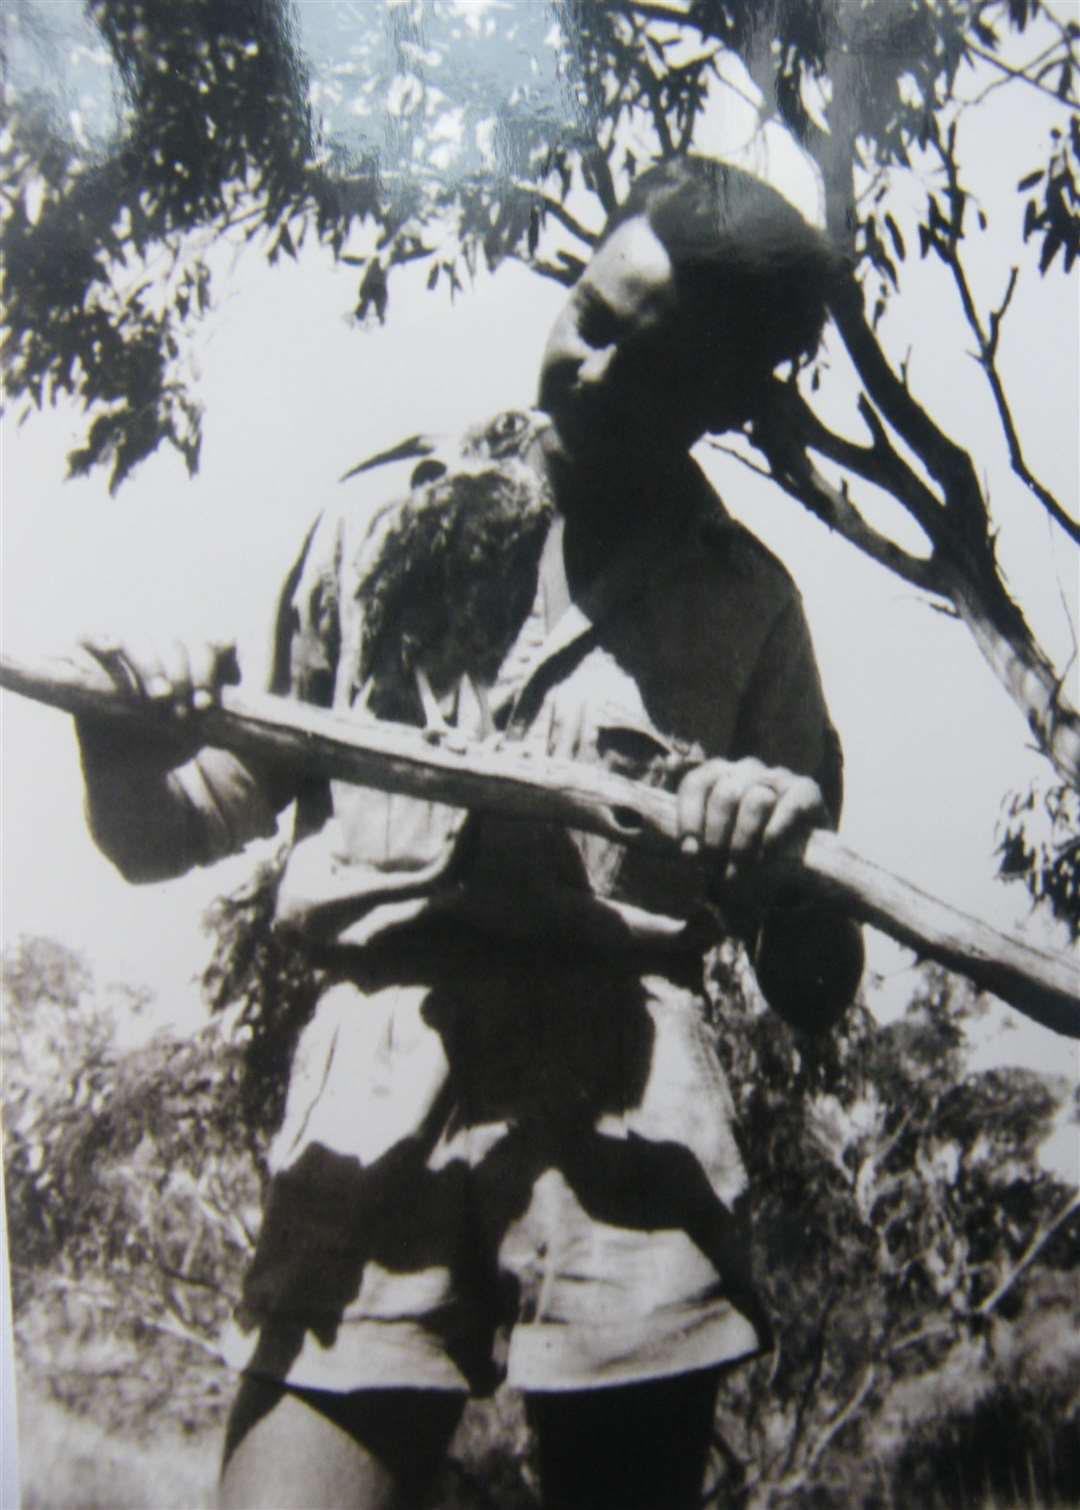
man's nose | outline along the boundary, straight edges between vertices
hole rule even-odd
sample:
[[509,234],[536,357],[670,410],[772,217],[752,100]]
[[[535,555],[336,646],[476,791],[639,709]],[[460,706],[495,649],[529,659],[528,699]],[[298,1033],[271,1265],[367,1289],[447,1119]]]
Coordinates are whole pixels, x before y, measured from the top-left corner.
[[615,344],[603,348],[592,350],[579,366],[577,377],[578,384],[583,387],[596,387],[604,380],[611,365],[615,352]]

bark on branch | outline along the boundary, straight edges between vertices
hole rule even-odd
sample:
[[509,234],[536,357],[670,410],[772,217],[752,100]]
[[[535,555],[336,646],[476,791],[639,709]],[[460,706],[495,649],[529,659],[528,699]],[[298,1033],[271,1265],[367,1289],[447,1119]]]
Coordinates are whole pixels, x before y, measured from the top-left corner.
[[[434,743],[420,730],[332,713],[273,697],[225,689],[221,706],[201,715],[206,742],[241,753],[271,755],[317,774],[449,803],[594,831],[625,843],[670,850],[677,835],[675,800],[670,793],[629,781],[600,768],[527,754],[521,749],[478,744],[455,750]],[[1037,948],[1018,937],[1000,933],[929,896],[851,851],[829,832],[812,833],[801,857],[775,862],[775,884],[792,885],[886,931],[921,954],[969,975],[979,985],[1057,1032],[1080,1038],[1080,967],[1064,957]],[[5,657],[0,662],[0,686],[71,712],[145,719],[152,715],[114,689],[105,676],[64,661],[30,665]]]

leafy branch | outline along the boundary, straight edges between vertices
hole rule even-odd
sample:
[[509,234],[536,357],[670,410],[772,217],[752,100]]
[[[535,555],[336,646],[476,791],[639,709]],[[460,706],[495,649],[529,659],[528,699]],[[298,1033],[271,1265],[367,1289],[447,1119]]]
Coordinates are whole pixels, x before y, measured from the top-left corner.
[[951,273],[967,323],[977,341],[977,358],[988,382],[1006,441],[1012,469],[1054,520],[1074,542],[1080,544],[1080,522],[1071,518],[1052,493],[1033,473],[1025,460],[1015,422],[997,361],[1002,326],[1017,287],[1018,267],[1012,266],[1001,302],[984,323],[978,312],[962,256],[961,245],[964,238],[964,219],[968,196],[960,182],[957,155],[957,128],[954,122],[945,140],[937,142],[936,149],[946,176],[949,213],[947,218],[932,214],[926,240]]

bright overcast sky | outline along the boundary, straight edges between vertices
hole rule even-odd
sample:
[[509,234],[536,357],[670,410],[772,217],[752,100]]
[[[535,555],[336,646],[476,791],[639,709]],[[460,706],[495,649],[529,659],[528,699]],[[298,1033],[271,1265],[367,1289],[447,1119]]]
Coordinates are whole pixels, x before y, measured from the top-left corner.
[[[404,279],[393,289],[389,326],[361,331],[349,319],[357,273],[314,250],[270,271],[256,255],[217,257],[216,302],[198,342],[199,389],[206,406],[202,469],[191,482],[171,453],[154,456],[112,500],[101,478],[64,483],[65,453],[81,434],[81,417],[67,412],[32,417],[24,427],[4,421],[3,643],[11,655],[57,649],[84,628],[153,622],[164,635],[214,631],[241,635],[248,667],[258,661],[277,588],[312,516],[337,490],[336,478],[353,462],[418,430],[451,430],[497,409],[531,402],[539,353],[564,291],[510,264],[454,305]],[[1002,794],[1041,769],[1027,749],[1024,724],[963,630],[802,513],[793,502],[736,464],[704,456],[730,509],[748,522],[786,562],[804,593],[833,714],[846,748],[848,798],[843,834],[853,846],[957,905],[1003,925],[1024,921],[1024,894],[992,881],[995,820]],[[100,859],[85,835],[73,738],[66,718],[5,695],[3,702],[4,782],[3,937],[46,932],[84,952],[103,976],[152,985],[167,1017],[192,1021],[192,978],[205,951],[197,921],[209,898],[244,875],[246,860],[170,885],[131,889]],[[1079,589],[1076,561],[1009,474],[967,338],[951,323],[937,268],[916,268],[920,301],[898,305],[887,332],[899,354],[911,346],[911,385],[986,468],[1008,576],[1052,653],[1065,664]],[[1030,457],[1068,508],[1077,508],[1078,312],[1076,286],[1057,272],[1041,283],[1031,269],[1010,318],[1004,348],[1018,419]],[[988,112],[971,175],[1004,215],[1020,215],[1014,184],[1032,164],[1013,114]],[[1027,1025],[1009,1037],[1011,1055],[1061,1068],[1062,1041]],[[871,957],[901,995],[906,955],[878,941]],[[1000,296],[1008,262],[979,268],[984,296]]]

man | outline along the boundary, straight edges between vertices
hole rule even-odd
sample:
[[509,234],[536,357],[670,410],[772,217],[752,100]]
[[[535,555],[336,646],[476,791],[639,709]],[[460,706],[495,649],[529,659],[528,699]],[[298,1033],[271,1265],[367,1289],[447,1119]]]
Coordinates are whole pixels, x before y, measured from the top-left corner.
[[[828,1026],[853,996],[863,961],[857,928],[834,912],[768,892],[766,860],[839,817],[840,764],[797,594],[782,568],[722,508],[686,452],[699,437],[748,419],[773,368],[815,345],[832,267],[828,249],[781,198],[747,175],[696,158],[646,174],[607,233],[552,331],[540,369],[539,416],[503,415],[490,432],[548,485],[557,510],[540,558],[534,605],[488,694],[504,738],[675,789],[683,853],[663,858],[547,825],[507,823],[428,803],[299,778],[198,747],[197,712],[212,700],[228,657],[218,649],[158,654],[98,643],[89,647],[135,694],[174,708],[173,733],[118,747],[111,729],[82,725],[91,826],[103,848],[136,880],[171,874],[272,830],[276,810],[296,798],[296,830],[277,913],[327,970],[330,984],[298,1048],[263,1230],[229,1349],[245,1376],[229,1427],[221,1495],[224,1506],[385,1507],[420,1504],[471,1390],[487,1390],[503,1371],[527,1396],[547,1506],[669,1510],[698,1503],[720,1370],[761,1347],[763,1330],[747,1272],[743,1174],[728,1095],[703,1016],[702,955],[725,934],[744,939],[769,1002],[802,1027]],[[355,583],[367,525],[343,510],[315,527],[283,598],[275,690],[342,709],[354,706],[363,614]]]

